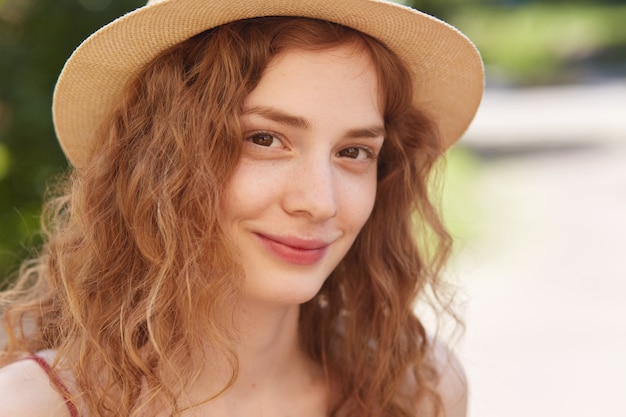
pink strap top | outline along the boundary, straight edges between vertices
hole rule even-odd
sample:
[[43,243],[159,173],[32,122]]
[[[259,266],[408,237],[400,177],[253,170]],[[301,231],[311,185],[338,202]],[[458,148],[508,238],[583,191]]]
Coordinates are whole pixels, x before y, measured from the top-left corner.
[[41,357],[36,355],[30,355],[24,359],[35,361],[46,373],[49,377],[52,384],[59,389],[65,401],[65,403],[69,411],[71,417],[79,417],[78,411],[76,407],[72,401],[67,397],[67,393],[69,393],[69,391],[59,378],[51,372],[51,368],[49,364]]

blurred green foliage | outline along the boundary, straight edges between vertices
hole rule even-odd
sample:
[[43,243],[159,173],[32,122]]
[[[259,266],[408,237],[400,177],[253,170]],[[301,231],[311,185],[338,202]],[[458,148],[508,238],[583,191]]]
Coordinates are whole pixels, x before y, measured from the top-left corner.
[[460,143],[447,150],[444,166],[443,188],[441,198],[441,205],[444,216],[444,221],[454,240],[453,254],[459,253],[468,240],[477,240],[483,236],[480,229],[482,222],[478,221],[482,219],[477,186],[479,178],[482,174],[482,162],[472,150]]
[[529,85],[579,82],[592,77],[626,74],[626,4],[556,4],[532,3],[523,7],[503,8],[493,8],[479,7],[459,9],[450,15],[449,20],[464,31],[476,44],[482,54],[492,79],[487,81],[501,82],[514,85]]
[[17,267],[20,258],[26,254],[26,248],[38,244],[39,216],[42,196],[49,178],[65,169],[66,162],[56,142],[51,117],[51,102],[53,88],[57,77],[65,61],[77,45],[97,28],[130,10],[144,4],[145,0],[0,0],[0,281]]

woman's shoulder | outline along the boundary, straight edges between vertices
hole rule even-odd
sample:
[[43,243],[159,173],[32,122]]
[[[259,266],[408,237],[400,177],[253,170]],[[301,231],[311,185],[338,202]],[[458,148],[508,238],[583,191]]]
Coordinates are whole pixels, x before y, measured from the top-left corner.
[[441,398],[445,411],[445,417],[465,417],[467,414],[468,386],[466,376],[463,368],[460,362],[454,353],[442,342],[435,339],[431,341],[431,349],[432,359],[439,375],[439,381],[437,387],[438,392]]
[[70,413],[62,395],[55,390],[45,369],[35,359],[27,358],[0,368],[0,416],[25,417],[70,417]]

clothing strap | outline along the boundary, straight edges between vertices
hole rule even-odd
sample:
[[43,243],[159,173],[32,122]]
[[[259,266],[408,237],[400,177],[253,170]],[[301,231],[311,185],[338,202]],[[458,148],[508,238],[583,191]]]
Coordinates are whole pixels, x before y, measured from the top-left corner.
[[41,357],[37,355],[33,354],[26,357],[25,360],[32,360],[36,362],[45,372],[48,376],[52,384],[59,389],[67,407],[71,417],[79,417],[78,411],[76,407],[72,401],[68,398],[69,391],[59,378],[53,373],[51,368],[47,361]]

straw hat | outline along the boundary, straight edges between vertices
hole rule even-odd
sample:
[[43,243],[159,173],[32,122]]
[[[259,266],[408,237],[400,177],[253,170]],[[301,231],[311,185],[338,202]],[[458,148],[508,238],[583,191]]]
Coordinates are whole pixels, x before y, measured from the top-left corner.
[[475,113],[481,99],[484,86],[483,66],[478,51],[464,35],[451,26],[428,15],[407,7],[381,0],[149,0],[147,5],[116,20],[97,31],[80,45],[65,64],[56,86],[53,103],[53,116],[57,137],[68,159],[76,166],[85,165],[97,129],[112,110],[125,86],[148,63],[162,51],[205,30],[236,20],[264,16],[297,16],[321,19],[338,23],[358,30],[380,40],[398,55],[413,73],[415,78],[414,103],[435,119],[446,147],[457,141],[467,128]]

